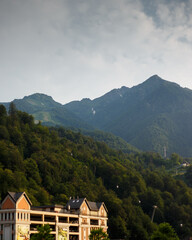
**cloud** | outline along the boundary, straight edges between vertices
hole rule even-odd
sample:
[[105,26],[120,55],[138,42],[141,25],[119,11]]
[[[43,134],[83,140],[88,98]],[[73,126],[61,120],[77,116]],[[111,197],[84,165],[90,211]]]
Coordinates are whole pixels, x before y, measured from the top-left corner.
[[[65,102],[86,97],[94,98],[100,96],[113,88],[136,85],[152,75],[157,74],[166,79],[175,81],[184,86],[192,87],[191,78],[192,72],[191,68],[192,58],[192,33],[191,29],[192,21],[192,1],[179,1],[129,0],[56,0],[40,0],[26,1],[0,0],[0,31],[1,35],[0,44],[0,69],[1,79],[9,84],[3,83],[2,100],[17,97],[21,97],[36,92],[43,92],[53,96],[57,101]],[[10,84],[15,86],[14,90],[9,89]]]

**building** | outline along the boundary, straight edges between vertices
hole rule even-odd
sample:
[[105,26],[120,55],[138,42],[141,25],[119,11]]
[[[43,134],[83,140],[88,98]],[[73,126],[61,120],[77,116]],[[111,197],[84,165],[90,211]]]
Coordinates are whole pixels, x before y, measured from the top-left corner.
[[24,192],[17,193],[13,192],[8,192],[1,204],[0,211],[0,240],[28,240],[33,234],[37,233],[37,226],[42,225],[49,224],[52,230],[51,233],[55,236],[55,240],[88,240],[91,229],[103,228],[107,232],[107,209],[104,203],[91,202],[84,198],[70,199],[66,206],[60,205],[43,206],[37,207],[33,207],[31,202],[26,193]]

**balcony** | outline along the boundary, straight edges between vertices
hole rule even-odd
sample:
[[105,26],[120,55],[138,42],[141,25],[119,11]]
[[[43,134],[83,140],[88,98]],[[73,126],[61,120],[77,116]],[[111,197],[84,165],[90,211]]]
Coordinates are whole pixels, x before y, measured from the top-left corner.
[[95,219],[91,219],[90,221],[90,225],[99,225],[99,221]]
[[42,215],[31,214],[30,217],[31,222],[32,221],[41,222],[42,220]]
[[49,216],[45,215],[44,220],[46,222],[55,222],[56,221],[56,217],[54,216]]
[[68,218],[66,217],[59,217],[59,223],[68,223]]
[[70,226],[69,228],[69,232],[79,232],[79,228],[75,226]]
[[69,235],[69,240],[79,240],[79,236],[77,235]]
[[79,222],[78,218],[69,218],[69,223],[74,224],[78,224]]
[[32,224],[30,226],[30,231],[37,231],[37,226],[38,226],[40,225]]

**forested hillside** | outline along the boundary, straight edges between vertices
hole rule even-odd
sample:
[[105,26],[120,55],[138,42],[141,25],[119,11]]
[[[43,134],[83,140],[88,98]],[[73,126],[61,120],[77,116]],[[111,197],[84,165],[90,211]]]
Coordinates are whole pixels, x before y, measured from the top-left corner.
[[[13,102],[16,107],[21,111],[26,112],[30,114],[35,118],[36,122],[41,121],[43,125],[50,126],[62,126],[73,129],[73,131],[79,131],[80,128],[84,135],[88,135],[97,140],[105,142],[112,148],[124,151],[125,152],[135,152],[139,150],[131,145],[121,138],[110,133],[98,130],[86,123],[80,118],[75,114],[71,112],[59,103],[55,102],[52,97],[47,95],[43,94],[36,93],[29,96],[27,96],[22,99],[15,99]],[[8,111],[10,103],[3,103]]]
[[[21,111],[28,112],[26,113],[32,114],[37,121],[41,121],[44,125],[53,126],[59,125],[67,127],[71,127],[89,129],[89,130],[94,128],[92,127],[91,127],[86,123],[75,115],[75,114],[64,108],[62,104],[55,102],[51,96],[48,96],[44,94],[37,93],[29,96],[26,96],[22,99],[16,99],[13,101],[15,106]],[[10,103],[2,103],[8,110]]]
[[192,157],[192,148],[190,143],[192,140],[192,130],[191,126],[192,118],[192,91],[188,89],[180,87],[179,85],[162,79],[158,76],[154,75],[142,83],[131,88],[122,87],[122,88],[113,90],[100,97],[93,100],[88,99],[84,99],[81,101],[73,101],[63,106],[69,111],[72,112],[88,124],[89,124],[98,129],[112,133],[122,138],[132,145],[143,151],[155,151],[163,155],[163,149],[165,145],[166,147],[168,155],[171,155],[174,151],[186,157]]
[[[103,137],[103,141],[109,143],[111,147],[115,147],[126,152],[132,151],[133,147],[143,151],[154,151],[163,155],[165,146],[168,156],[175,152],[185,157],[192,157],[192,149],[191,145],[192,139],[192,90],[180,87],[179,85],[162,79],[158,76],[154,75],[142,83],[131,88],[123,87],[119,89],[115,89],[98,98],[92,100],[85,98],[80,101],[73,101],[67,104],[63,105],[54,101],[52,97],[38,93],[27,96],[22,99],[15,99],[13,102],[19,110],[32,114],[37,121],[40,120],[43,125],[52,126],[60,126],[80,129],[96,139]],[[113,141],[109,141],[108,134],[101,133],[101,131],[113,134]],[[125,146],[119,148],[119,141]],[[9,103],[3,103],[8,109]],[[100,133],[98,137],[98,130],[100,130]]]
[[[49,128],[45,127],[40,124],[34,124],[33,117],[23,112],[17,111],[12,103],[8,115],[4,106],[0,104],[0,195],[2,200],[7,191],[26,191],[32,201],[33,205],[40,205],[54,203],[65,204],[70,196],[86,197],[89,201],[104,201],[108,209],[109,217],[109,230],[110,238],[117,239],[149,239],[157,224],[163,222],[169,222],[175,229],[179,236],[192,236],[192,190],[182,180],[176,180],[167,173],[166,168],[170,163],[169,159],[165,160],[161,158],[159,154],[151,153],[143,153],[127,154],[110,149],[105,143],[97,142],[90,138],[63,128]],[[155,212],[154,223],[151,222],[151,218],[154,204],[158,207]],[[188,173],[188,181],[191,175]]]

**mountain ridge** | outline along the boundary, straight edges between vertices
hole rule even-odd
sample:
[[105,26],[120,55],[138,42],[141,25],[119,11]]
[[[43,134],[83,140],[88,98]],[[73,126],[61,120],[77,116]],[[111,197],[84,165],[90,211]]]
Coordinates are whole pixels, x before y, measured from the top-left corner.
[[[192,153],[190,145],[186,140],[191,141],[192,137],[192,130],[189,123],[192,121],[192,91],[189,89],[183,88],[176,84],[162,79],[158,76],[154,75],[142,83],[129,89],[125,92],[124,97],[106,106],[100,106],[93,100],[92,104],[94,104],[95,115],[90,117],[90,112],[86,117],[88,123],[102,130],[110,132],[122,138],[131,144],[144,151],[156,151],[162,154],[164,146],[166,146],[170,155],[173,152],[177,152],[182,155],[187,156],[191,156]],[[79,110],[77,113],[81,113],[80,117],[85,120],[85,115],[83,117],[80,103],[76,103]],[[76,108],[70,108],[70,104],[66,107],[72,111]],[[177,138],[181,138],[181,142],[178,142]]]
[[[64,126],[68,128],[72,128],[75,131],[83,131],[84,134],[90,136],[94,139],[98,141],[102,141],[107,143],[111,147],[115,149],[121,150],[125,152],[139,152],[139,150],[125,141],[119,137],[115,136],[111,133],[103,132],[98,131],[93,127],[86,123],[78,117],[72,112],[64,108],[62,104],[56,102],[52,97],[45,94],[40,93],[37,93],[27,96],[22,99],[17,99],[13,100],[15,105],[18,110],[26,112],[33,115],[37,122],[41,121],[44,125],[49,126]],[[10,103],[3,103],[4,107],[5,105],[8,111]],[[82,102],[90,101],[92,100],[85,98],[87,99],[82,99]]]
[[153,75],[142,83],[136,86],[129,88],[124,86],[118,89],[114,89],[100,97],[93,99],[84,98],[80,101],[73,101],[63,105],[54,101],[53,98],[44,94],[36,94],[25,97],[21,100],[13,100],[19,110],[23,110],[33,115],[36,119],[41,120],[44,124],[53,126],[60,125],[67,127],[72,127],[91,130],[99,130],[111,133],[122,138],[130,144],[144,151],[154,151],[163,154],[163,149],[166,145],[168,155],[175,151],[184,156],[192,156],[192,147],[189,145],[192,140],[192,129],[191,125],[192,119],[192,90],[180,87],[178,84],[164,80],[157,75]]

